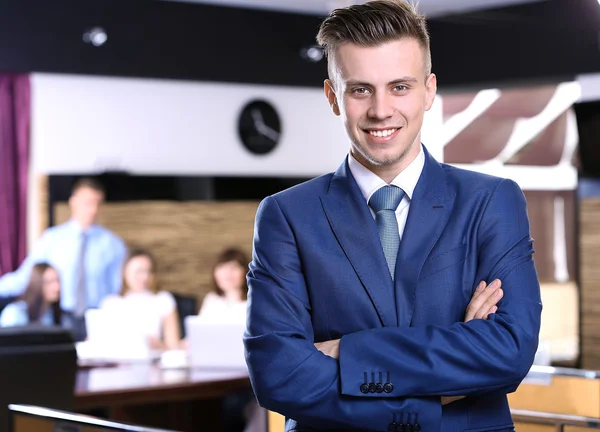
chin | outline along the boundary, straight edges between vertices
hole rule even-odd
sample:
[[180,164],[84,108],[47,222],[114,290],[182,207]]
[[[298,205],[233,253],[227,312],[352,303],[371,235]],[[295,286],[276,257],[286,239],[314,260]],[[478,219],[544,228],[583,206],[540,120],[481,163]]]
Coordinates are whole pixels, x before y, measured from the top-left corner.
[[398,150],[394,151],[390,150],[382,151],[363,151],[366,149],[363,147],[360,153],[371,165],[378,166],[387,166],[395,164],[405,156],[406,151],[400,151]]

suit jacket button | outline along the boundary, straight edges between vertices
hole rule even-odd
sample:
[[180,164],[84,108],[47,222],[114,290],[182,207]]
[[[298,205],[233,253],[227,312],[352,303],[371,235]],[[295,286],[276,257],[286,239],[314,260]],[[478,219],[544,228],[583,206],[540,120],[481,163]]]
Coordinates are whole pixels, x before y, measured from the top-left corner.
[[365,383],[360,386],[360,391],[364,394],[368,393],[369,391],[369,385]]
[[375,390],[378,393],[382,393],[384,391],[384,387],[382,383],[377,383],[375,387],[376,387]]
[[388,431],[391,432],[396,432],[397,430],[398,425],[395,423],[393,422],[388,425]]
[[369,387],[369,393],[375,393],[376,391],[376,387],[375,383],[371,382],[373,383],[370,383],[368,387]]
[[391,393],[392,392],[394,388],[392,384],[390,383],[386,383],[383,387],[384,392],[389,393]]
[[418,424],[413,425],[413,429],[415,432],[419,432],[421,429],[421,428],[420,424],[416,423]]

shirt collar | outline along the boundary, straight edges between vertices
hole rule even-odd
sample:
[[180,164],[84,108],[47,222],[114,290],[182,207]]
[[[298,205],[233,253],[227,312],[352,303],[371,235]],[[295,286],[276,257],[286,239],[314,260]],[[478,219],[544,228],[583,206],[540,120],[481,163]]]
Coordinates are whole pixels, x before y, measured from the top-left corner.
[[[350,154],[348,160],[349,168],[361,191],[364,197],[368,202],[372,194],[387,183],[382,179],[359,162]],[[421,145],[419,153],[415,158],[407,167],[394,178],[390,184],[400,187],[411,200],[424,166],[425,156]]]
[[79,235],[84,233],[87,235],[85,236],[90,235],[94,233],[97,229],[98,225],[94,224],[90,226],[84,231],[79,223],[73,219],[70,219],[67,223],[71,231]]

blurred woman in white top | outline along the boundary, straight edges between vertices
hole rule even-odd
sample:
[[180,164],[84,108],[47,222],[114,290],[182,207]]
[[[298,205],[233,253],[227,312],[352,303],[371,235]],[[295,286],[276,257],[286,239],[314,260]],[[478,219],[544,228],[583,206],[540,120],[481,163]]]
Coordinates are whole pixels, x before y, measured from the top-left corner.
[[213,281],[213,290],[206,295],[204,299],[200,310],[199,315],[209,321],[213,322],[224,322],[245,323],[246,319],[246,311],[248,287],[246,281],[246,276],[248,269],[249,261],[245,253],[235,247],[222,252],[217,259],[212,271]]
[[[232,248],[222,252],[218,257],[213,268],[213,290],[205,296],[199,314],[202,318],[215,323],[238,323],[245,324],[248,287],[246,281],[246,275],[248,271],[249,260],[245,253],[238,249]],[[266,412],[257,405],[253,392],[251,390],[231,393],[222,399],[222,423],[224,432],[253,432],[266,430]]]
[[132,250],[124,264],[122,289],[120,295],[114,295],[106,298],[101,305],[101,309],[120,308],[121,311],[126,310],[131,316],[132,324],[141,329],[145,333],[151,349],[163,350],[178,349],[180,341],[180,333],[175,299],[171,293],[158,290],[156,273],[157,269],[156,261],[149,251],[142,249]]

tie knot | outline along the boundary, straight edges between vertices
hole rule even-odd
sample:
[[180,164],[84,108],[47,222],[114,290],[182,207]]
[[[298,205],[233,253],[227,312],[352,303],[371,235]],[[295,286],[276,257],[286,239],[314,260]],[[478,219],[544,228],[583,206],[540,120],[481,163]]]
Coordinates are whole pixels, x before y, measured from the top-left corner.
[[395,211],[406,193],[400,188],[393,185],[388,185],[380,188],[373,194],[369,200],[369,205],[376,213],[382,210],[390,210]]

